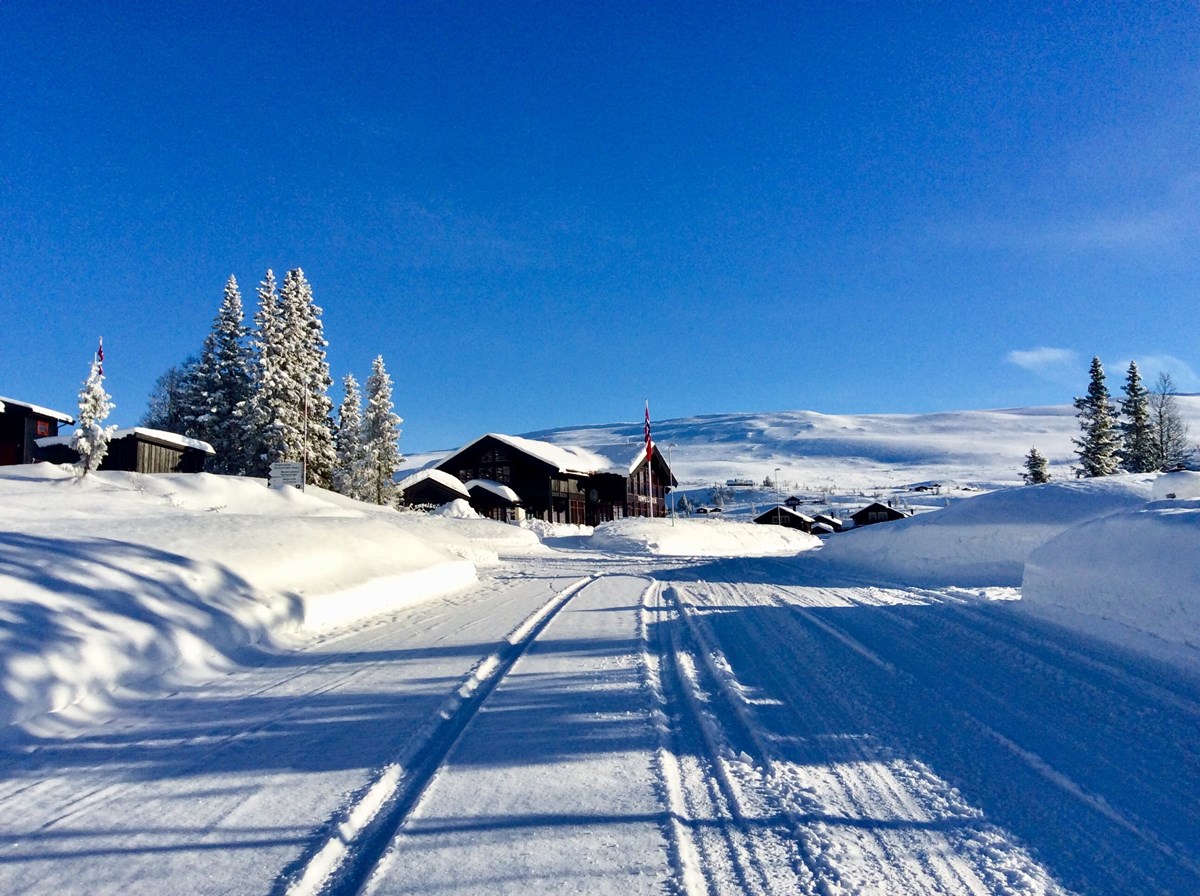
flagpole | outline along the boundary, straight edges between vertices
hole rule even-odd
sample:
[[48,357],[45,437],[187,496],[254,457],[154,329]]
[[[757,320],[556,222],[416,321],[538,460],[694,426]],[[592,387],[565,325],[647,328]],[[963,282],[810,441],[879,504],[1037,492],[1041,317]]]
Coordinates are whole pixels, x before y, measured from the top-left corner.
[[653,454],[650,425],[650,416],[647,399],[646,403],[645,422],[645,433],[648,483],[649,517],[654,519],[654,512],[655,506],[654,502],[653,489],[652,460]]

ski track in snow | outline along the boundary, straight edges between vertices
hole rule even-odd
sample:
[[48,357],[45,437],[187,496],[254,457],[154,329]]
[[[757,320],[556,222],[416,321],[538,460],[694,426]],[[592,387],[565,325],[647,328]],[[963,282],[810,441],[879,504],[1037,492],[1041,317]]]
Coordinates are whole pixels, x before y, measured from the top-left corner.
[[350,893],[523,892],[730,894],[1183,894],[1200,892],[1200,702],[1195,683],[1161,666],[1107,650],[968,590],[931,590],[818,578],[786,560],[727,561],[620,557],[581,551],[525,560],[470,592],[407,610],[393,620],[331,636],[278,667],[249,670],[123,715],[119,701],[109,722],[66,736],[12,745],[1,787],[0,891],[37,893],[271,892],[283,896],[339,896]]
[[457,740],[485,700],[549,621],[591,579],[583,579],[556,593],[509,634],[501,646],[478,663],[461,686],[442,705],[431,724],[419,734],[411,748],[377,773],[363,795],[341,810],[330,826],[330,832],[300,864],[296,871],[283,875],[272,892],[285,896],[316,896],[359,892],[374,871],[390,841],[431,782]]

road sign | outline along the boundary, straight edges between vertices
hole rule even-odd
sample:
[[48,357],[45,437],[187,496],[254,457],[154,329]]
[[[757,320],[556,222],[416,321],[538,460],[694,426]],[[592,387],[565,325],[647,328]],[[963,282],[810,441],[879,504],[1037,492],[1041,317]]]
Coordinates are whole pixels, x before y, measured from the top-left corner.
[[277,462],[270,465],[269,488],[282,488],[286,486],[293,486],[303,490],[304,486],[302,464],[295,462]]

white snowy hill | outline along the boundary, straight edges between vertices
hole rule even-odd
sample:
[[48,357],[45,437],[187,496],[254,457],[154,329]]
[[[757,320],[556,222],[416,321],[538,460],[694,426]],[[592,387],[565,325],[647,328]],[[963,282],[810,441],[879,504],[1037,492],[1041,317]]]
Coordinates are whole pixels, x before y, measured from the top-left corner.
[[[1080,434],[1072,405],[965,411],[926,414],[827,415],[811,411],[721,414],[652,421],[654,440],[662,447],[672,445],[673,467],[683,489],[745,478],[757,483],[776,475],[792,490],[878,490],[934,481],[986,488],[1019,483],[1023,460],[1033,446],[1049,460],[1052,478],[1073,478],[1072,466],[1077,460],[1072,440]],[[526,433],[529,438],[599,450],[636,445],[643,439],[642,422],[583,426]],[[1200,395],[1177,395],[1180,412],[1196,440],[1200,441]]]

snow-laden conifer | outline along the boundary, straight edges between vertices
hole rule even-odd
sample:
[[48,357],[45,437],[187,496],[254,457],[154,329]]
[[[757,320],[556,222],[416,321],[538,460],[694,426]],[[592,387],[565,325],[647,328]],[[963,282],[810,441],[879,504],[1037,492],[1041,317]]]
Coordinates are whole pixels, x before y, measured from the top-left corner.
[[332,401],[327,392],[332,383],[326,358],[320,307],[315,304],[311,289],[301,269],[297,268],[286,273],[283,285],[276,294],[273,274],[269,270],[259,290],[260,307],[256,316],[259,388],[258,397],[261,411],[264,459],[267,463],[280,461],[305,463],[308,482],[328,487],[336,459],[333,441]]
[[197,400],[192,412],[195,416],[188,434],[213,444],[216,453],[210,465],[213,472],[245,475],[259,470],[255,460],[250,428],[247,423],[253,412],[252,358],[247,343],[248,331],[244,323],[242,300],[235,277],[231,275],[226,284],[222,302],[204,346],[195,376],[194,390]]
[[1037,447],[1032,447],[1024,462],[1024,471],[1021,475],[1026,484],[1042,484],[1050,481],[1050,476],[1048,470],[1048,460],[1038,452]]
[[339,409],[338,424],[335,434],[337,461],[332,478],[332,488],[339,493],[360,500],[368,500],[369,471],[366,448],[363,439],[363,424],[359,384],[351,373],[343,379],[343,399]]
[[1083,434],[1080,439],[1073,439],[1080,462],[1076,475],[1088,478],[1113,474],[1119,469],[1120,457],[1118,453],[1119,439],[1116,421],[1111,404],[1111,398],[1106,386],[1104,371],[1099,357],[1093,357],[1090,370],[1090,381],[1087,395],[1074,400],[1080,427]]
[[370,472],[368,500],[381,505],[394,503],[397,496],[394,475],[403,459],[398,446],[402,419],[394,413],[391,378],[386,371],[382,356],[376,356],[372,366],[372,372],[366,383],[366,406],[363,422],[363,437]]
[[1149,405],[1149,394],[1142,382],[1139,370],[1135,361],[1131,361],[1123,388],[1124,397],[1121,401],[1121,413],[1123,418],[1120,424],[1122,439],[1121,443],[1122,467],[1126,472],[1141,473],[1156,469]]
[[100,361],[94,358],[88,375],[79,394],[78,428],[73,433],[71,444],[79,456],[78,467],[83,475],[99,467],[107,453],[109,441],[117,427],[113,425],[104,426],[103,422],[114,407],[110,396],[104,389],[104,377]]

